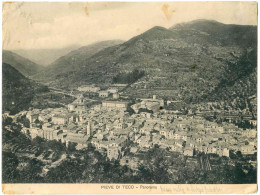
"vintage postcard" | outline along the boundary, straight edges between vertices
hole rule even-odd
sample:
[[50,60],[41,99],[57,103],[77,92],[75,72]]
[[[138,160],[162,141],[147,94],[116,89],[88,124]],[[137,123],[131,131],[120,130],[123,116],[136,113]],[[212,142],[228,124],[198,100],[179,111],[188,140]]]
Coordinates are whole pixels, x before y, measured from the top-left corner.
[[2,48],[2,193],[7,194],[87,194],[92,193],[107,194],[198,194],[257,193],[257,2],[175,2],[3,2],[2,7]]

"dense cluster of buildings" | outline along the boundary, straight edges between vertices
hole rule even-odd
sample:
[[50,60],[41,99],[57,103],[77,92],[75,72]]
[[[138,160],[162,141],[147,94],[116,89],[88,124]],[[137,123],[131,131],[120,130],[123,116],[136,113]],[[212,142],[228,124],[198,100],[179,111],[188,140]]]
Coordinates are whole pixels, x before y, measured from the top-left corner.
[[[114,100],[119,98],[119,89],[123,87],[121,86],[112,86],[108,88],[105,90],[101,90],[101,88],[94,85],[85,85],[83,86],[78,87],[78,91],[82,92],[83,93],[88,93],[92,95],[97,96],[101,98],[106,98],[110,96],[112,96]],[[124,85],[123,86],[124,88]]]
[[246,103],[246,108],[242,110],[237,110],[233,109],[229,106],[226,106],[224,102],[206,102],[208,103],[201,104],[197,104],[193,106],[195,108],[190,110],[192,114],[195,114],[196,116],[200,116],[208,118],[213,118],[218,120],[225,121],[232,123],[236,123],[237,124],[246,122],[250,123],[253,127],[256,127],[257,119],[256,121],[257,116],[257,112],[253,111],[255,110],[250,111],[247,104]]
[[[201,116],[193,114],[182,114],[181,112],[163,109],[164,101],[155,97],[148,99],[138,99],[131,107],[135,112],[131,116],[127,110],[129,103],[126,101],[101,99],[100,101],[87,99],[81,94],[76,100],[65,108],[51,108],[40,110],[35,109],[25,113],[30,123],[30,128],[23,127],[23,132],[32,138],[34,138],[38,136],[48,140],[56,140],[68,145],[74,143],[77,149],[87,148],[88,144],[92,144],[97,150],[105,155],[110,159],[120,159],[120,164],[127,164],[134,169],[138,166],[135,162],[142,162],[136,157],[130,157],[125,154],[127,148],[133,155],[141,151],[145,151],[156,146],[173,152],[177,152],[187,156],[192,156],[196,153],[201,152],[229,157],[230,151],[241,151],[242,154],[253,154],[257,151],[256,128],[250,129],[241,129],[231,123],[223,122],[219,124],[215,122],[210,122]],[[99,87],[91,86],[79,88],[80,91],[99,91]],[[137,112],[141,108],[145,108],[154,112]],[[118,93],[115,89],[113,92]]]

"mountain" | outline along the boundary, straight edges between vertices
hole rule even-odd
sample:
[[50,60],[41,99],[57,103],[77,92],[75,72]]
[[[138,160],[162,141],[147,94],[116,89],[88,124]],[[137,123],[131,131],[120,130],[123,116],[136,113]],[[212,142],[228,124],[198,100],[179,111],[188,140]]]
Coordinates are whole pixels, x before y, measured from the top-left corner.
[[251,88],[256,85],[256,79],[250,80],[246,79],[256,71],[257,61],[256,57],[257,39],[257,27],[240,25],[224,24],[215,21],[203,20],[197,20],[187,23],[179,24],[168,29],[161,27],[155,27],[121,44],[106,48],[87,58],[80,57],[71,59],[74,68],[69,71],[62,69],[60,75],[48,77],[48,74],[42,76],[46,79],[52,79],[51,85],[64,88],[73,88],[88,83],[94,83],[102,85],[114,82],[122,75],[131,74],[136,70],[143,71],[146,73],[135,83],[130,85],[124,93],[133,96],[150,96],[155,94],[183,100],[187,102],[196,102],[205,100],[214,101],[211,97],[216,97],[218,91],[225,89],[233,89],[226,93],[238,93],[232,88],[237,86],[237,82],[247,80],[254,83],[249,85],[246,91],[239,92],[238,96],[249,96],[257,90]]
[[[184,23],[176,25],[170,28],[170,30],[177,32],[181,37],[187,39],[185,40],[191,42],[196,42],[201,41],[201,43],[216,45],[227,46],[231,46],[250,47],[255,44],[256,38],[256,26],[243,25],[225,24],[220,23],[216,21],[210,20],[205,20],[199,19],[201,20],[197,20],[190,22]],[[196,39],[193,37],[196,36]]]
[[123,41],[117,40],[113,40],[109,41],[104,41],[93,44],[87,46],[81,47],[78,49],[70,52],[66,55],[59,58],[51,64],[49,65],[48,69],[45,70],[41,72],[37,75],[34,77],[37,79],[42,79],[52,80],[59,76],[60,75],[64,74],[68,74],[76,70],[80,71],[80,65],[84,63],[91,56],[105,48],[120,44]]
[[[192,44],[199,44],[207,55],[212,58],[213,57],[220,65],[208,63],[207,65],[211,64],[211,68],[206,71],[207,75],[211,76],[211,79],[204,75],[198,75],[200,79],[203,78],[208,78],[204,80],[211,84],[210,88],[212,89],[201,95],[201,99],[212,100],[223,100],[227,99],[232,100],[239,98],[245,102],[238,104],[243,104],[244,109],[246,98],[256,94],[257,74],[256,76],[257,60],[257,30],[256,26],[224,24],[215,21],[201,20],[197,20],[191,22],[180,24],[170,28],[175,34],[179,34],[182,39]],[[195,68],[201,68],[197,62]],[[217,78],[215,74],[219,72],[219,76]],[[215,76],[218,80],[212,80]]]
[[17,70],[9,64],[3,63],[2,66],[2,94],[3,92],[2,98],[3,111],[9,111],[13,114],[19,112],[19,111],[28,109],[30,107],[30,103],[33,99],[35,94],[42,91],[46,91],[46,88],[29,79],[23,75]]
[[15,114],[21,111],[27,110],[30,108],[40,109],[51,108],[62,107],[74,101],[76,99],[69,95],[50,90],[47,86],[38,83],[28,78],[23,75],[17,70],[9,64],[3,63],[2,66],[2,103],[3,107],[2,112],[10,111],[10,114]]
[[42,70],[43,70],[44,67],[41,66],[19,55],[13,52],[5,50],[3,50],[2,57],[2,62],[10,65],[16,69],[24,75],[27,76],[31,76]]
[[72,45],[64,48],[50,49],[27,49],[11,50],[15,53],[36,63],[44,66],[48,66],[60,57],[65,55],[72,51],[77,49],[80,48],[80,45]]

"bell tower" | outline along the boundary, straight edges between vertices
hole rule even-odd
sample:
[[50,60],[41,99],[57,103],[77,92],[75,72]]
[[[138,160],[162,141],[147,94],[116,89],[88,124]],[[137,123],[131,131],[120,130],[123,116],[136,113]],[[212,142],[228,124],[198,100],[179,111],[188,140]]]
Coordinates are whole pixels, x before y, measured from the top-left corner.
[[92,134],[91,124],[89,120],[87,127],[87,135],[89,136],[93,135]]

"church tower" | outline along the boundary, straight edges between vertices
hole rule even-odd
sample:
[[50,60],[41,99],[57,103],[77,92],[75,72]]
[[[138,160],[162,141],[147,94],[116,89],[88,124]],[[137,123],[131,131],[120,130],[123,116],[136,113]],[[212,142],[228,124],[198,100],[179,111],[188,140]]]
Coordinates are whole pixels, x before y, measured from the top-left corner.
[[87,127],[87,135],[89,136],[93,135],[92,134],[91,124],[89,120]]
[[77,99],[79,100],[77,100],[80,104],[84,103],[84,97],[82,93],[81,95],[79,95]]

